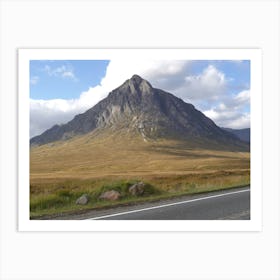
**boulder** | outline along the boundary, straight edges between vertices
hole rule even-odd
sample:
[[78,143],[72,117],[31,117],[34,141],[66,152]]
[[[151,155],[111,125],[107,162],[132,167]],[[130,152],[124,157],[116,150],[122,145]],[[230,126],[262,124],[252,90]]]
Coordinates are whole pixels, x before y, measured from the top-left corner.
[[119,199],[121,195],[118,191],[112,190],[108,191],[107,191],[101,194],[99,198],[102,199],[106,200],[110,200],[114,201]]
[[87,204],[89,200],[89,196],[86,194],[84,194],[76,200],[76,204],[82,205],[86,205]]
[[135,184],[131,186],[130,186],[128,190],[130,194],[134,196],[138,196],[143,194],[145,189],[145,183],[141,182],[139,182]]

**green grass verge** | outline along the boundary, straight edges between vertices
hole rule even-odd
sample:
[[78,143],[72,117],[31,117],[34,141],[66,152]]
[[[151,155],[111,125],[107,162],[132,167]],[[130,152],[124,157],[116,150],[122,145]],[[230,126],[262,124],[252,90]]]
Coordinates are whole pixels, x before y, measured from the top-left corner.
[[[31,191],[30,202],[30,218],[33,219],[39,218],[43,216],[57,215],[61,215],[69,213],[77,213],[89,210],[107,208],[122,205],[129,205],[137,203],[149,202],[164,199],[172,198],[178,196],[214,191],[248,185],[250,184],[250,175],[241,177],[237,180],[225,180],[210,182],[202,182],[198,183],[181,180],[177,182],[171,187],[168,184],[163,188],[161,184],[158,185],[145,182],[146,186],[144,194],[141,196],[131,196],[128,191],[129,187],[139,180],[120,180],[112,182],[108,182],[101,184],[97,184],[96,181],[86,181],[83,187],[75,187],[74,184],[67,182],[58,186],[52,185],[49,192],[47,186],[43,192],[35,193],[36,186],[32,186],[33,194]],[[121,199],[116,201],[107,201],[99,199],[99,196],[104,192],[110,190],[115,190],[121,193]],[[76,201],[81,195],[86,193],[89,197],[89,202],[85,205],[76,205]]]

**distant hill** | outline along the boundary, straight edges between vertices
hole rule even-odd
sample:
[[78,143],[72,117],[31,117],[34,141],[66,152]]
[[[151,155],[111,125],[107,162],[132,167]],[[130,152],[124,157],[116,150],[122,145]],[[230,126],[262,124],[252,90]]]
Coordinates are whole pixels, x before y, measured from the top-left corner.
[[221,128],[228,132],[230,132],[238,137],[240,140],[250,143],[250,128],[240,129],[223,128]]
[[187,142],[192,146],[196,146],[208,148],[213,147],[217,148],[230,149],[248,149],[248,145],[242,141],[231,131],[219,127],[210,119],[192,105],[187,103],[171,94],[160,89],[153,88],[151,84],[137,75],[133,75],[130,79],[126,80],[123,84],[109,93],[107,97],[91,108],[84,113],[77,115],[69,122],[63,125],[56,125],[42,133],[41,135],[33,137],[30,141],[31,146],[43,145],[57,141],[64,141],[72,138],[90,133],[112,135],[116,132],[123,137],[128,137],[141,136],[144,142],[160,139],[173,139]]

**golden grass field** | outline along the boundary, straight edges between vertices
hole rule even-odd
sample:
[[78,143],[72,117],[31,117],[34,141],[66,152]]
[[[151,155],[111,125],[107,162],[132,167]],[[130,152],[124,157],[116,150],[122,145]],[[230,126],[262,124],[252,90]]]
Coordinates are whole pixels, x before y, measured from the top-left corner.
[[131,137],[116,134],[104,137],[95,133],[73,138],[67,141],[63,141],[30,148],[30,190],[31,216],[69,211],[81,210],[81,206],[75,205],[75,199],[85,192],[92,196],[91,202],[83,208],[101,207],[109,203],[97,200],[102,189],[117,188],[123,190],[130,182],[143,181],[151,185],[153,189],[147,197],[134,198],[124,195],[124,199],[115,203],[139,201],[189,193],[194,193],[250,184],[250,153],[245,151],[233,151],[220,150],[215,147],[207,149],[180,141],[168,140],[149,141],[145,142],[141,136]]

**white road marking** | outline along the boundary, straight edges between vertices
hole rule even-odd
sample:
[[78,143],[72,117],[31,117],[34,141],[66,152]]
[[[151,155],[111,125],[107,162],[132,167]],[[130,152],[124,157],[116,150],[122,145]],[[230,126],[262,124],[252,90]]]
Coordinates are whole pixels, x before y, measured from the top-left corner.
[[134,213],[151,210],[160,208],[183,204],[189,203],[197,201],[209,199],[236,194],[250,191],[250,189],[245,189],[247,190],[244,190],[232,192],[221,194],[204,197],[190,200],[183,201],[156,206],[145,208],[134,210],[123,212],[106,215],[88,219],[86,220],[96,220],[101,219],[118,216]]

